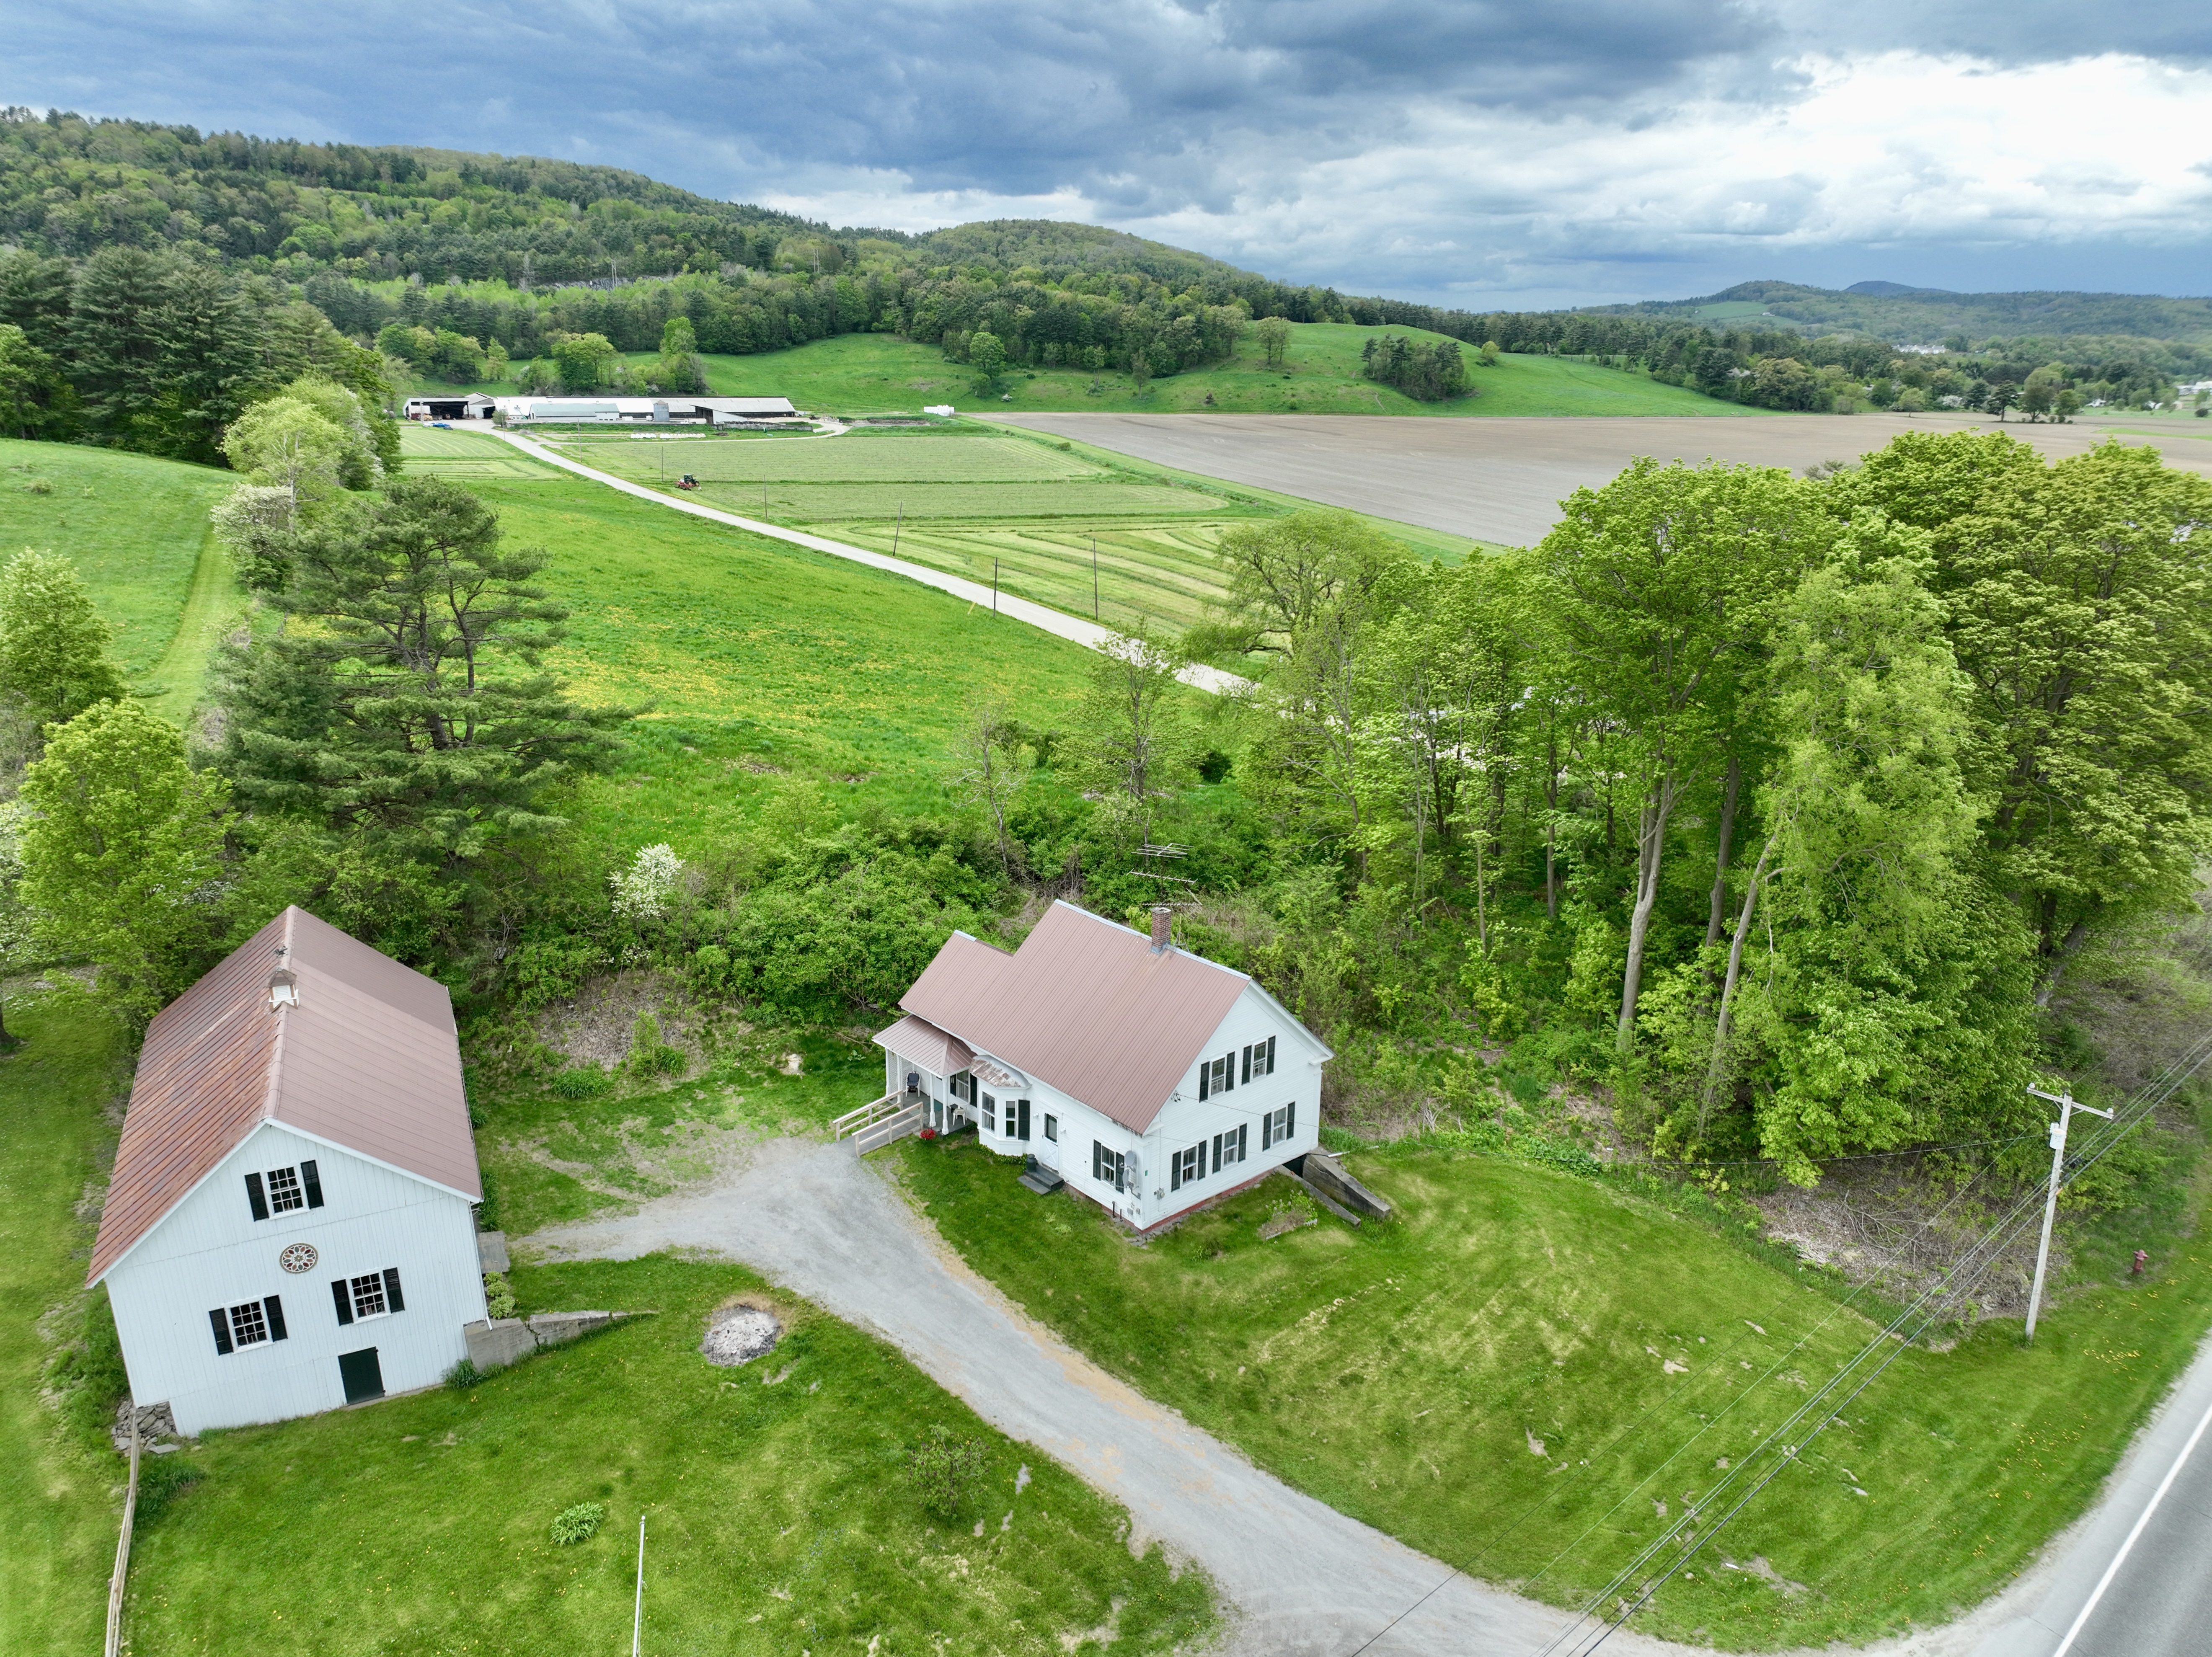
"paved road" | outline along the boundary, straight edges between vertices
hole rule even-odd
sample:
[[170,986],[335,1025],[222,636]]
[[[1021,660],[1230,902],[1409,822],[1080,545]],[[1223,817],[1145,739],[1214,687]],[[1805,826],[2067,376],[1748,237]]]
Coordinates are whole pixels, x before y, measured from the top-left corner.
[[[842,1319],[879,1332],[1002,1432],[1039,1448],[1127,1507],[1137,1527],[1206,1569],[1234,1610],[1229,1651],[1253,1657],[1516,1657],[1538,1651],[1565,1619],[1561,1612],[1460,1578],[1442,1564],[1292,1490],[1170,1411],[1144,1398],[1036,1325],[945,1247],[881,1176],[844,1145],[780,1139],[762,1146],[750,1165],[700,1193],[653,1200],[634,1216],[556,1227],[527,1241],[544,1258],[631,1258],[669,1247],[704,1250],[743,1262]],[[1607,1653],[1649,1657],[1686,1650],[1625,1633],[1607,1642]]]
[[[2036,1565],[2007,1592],[1950,1627],[1870,1648],[1869,1657],[2056,1657],[2063,1648],[2067,1657],[2201,1657],[2212,1649],[2212,1344],[2207,1345],[2130,1449],[2097,1507],[2051,1546]],[[2122,1560],[2121,1551],[2140,1523],[2141,1531]],[[2182,1454],[2201,1429],[2203,1433],[2185,1460]],[[2153,1509],[2153,1499],[2171,1474],[2171,1482]]]
[[[1579,487],[1601,485],[1638,455],[1696,462],[1710,458],[1800,469],[1820,461],[1856,457],[1906,430],[1995,428],[1960,416],[1456,418],[1072,413],[999,416],[995,420],[1073,438],[1158,464],[1483,540],[1520,545],[1539,539],[1558,519],[1557,503]],[[2171,463],[2212,474],[2212,422],[2177,422],[2152,439]],[[2002,429],[2056,457],[2081,452],[2110,434],[2099,424],[2025,425],[2013,422]]]
[[[727,513],[587,466],[519,434],[495,429],[483,434],[498,438],[544,463],[633,496],[675,511],[905,577],[974,604],[992,605],[998,613],[1088,648],[1097,649],[1116,636],[1112,629],[1011,595],[995,592],[988,586],[836,540]],[[1219,693],[1243,688],[1245,682],[1220,670],[1196,663],[1182,670],[1178,677],[1200,689]]]

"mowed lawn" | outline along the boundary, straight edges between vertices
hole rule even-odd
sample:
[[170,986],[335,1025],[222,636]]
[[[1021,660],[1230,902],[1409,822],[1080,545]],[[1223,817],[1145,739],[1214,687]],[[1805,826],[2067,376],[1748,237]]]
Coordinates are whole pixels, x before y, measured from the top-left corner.
[[[1023,1307],[1101,1363],[1324,1502],[1474,1575],[1560,1604],[1578,1604],[1792,1411],[1875,1329],[1797,1273],[1759,1263],[1697,1224],[1573,1175],[1504,1160],[1408,1147],[1358,1154],[1351,1165],[1398,1209],[1394,1221],[1355,1231],[1332,1218],[1264,1243],[1257,1228],[1291,1186],[1271,1180],[1138,1249],[1075,1199],[1035,1199],[1015,1184],[1018,1168],[965,1138],[896,1148],[902,1175],[952,1247]],[[2212,1318],[2212,1268],[2186,1243],[2146,1284],[2087,1289],[2063,1300],[2027,1351],[2014,1325],[1989,1325],[1945,1353],[1910,1349],[1656,1598],[1638,1626],[1738,1650],[1819,1644],[1943,1621],[2008,1582],[2041,1543],[2082,1509]]]
[[5,1155],[0,1155],[0,1477],[9,1496],[0,1502],[0,1650],[18,1654],[92,1650],[100,1637],[122,1494],[122,1464],[86,1435],[70,1431],[44,1392],[48,1364],[84,1326],[82,1278],[94,1226],[83,1201],[101,1187],[117,1132],[107,1114],[128,1085],[127,1056],[114,1029],[88,1014],[82,998],[71,992],[27,993],[18,983],[6,1005],[8,1026],[25,1044],[0,1059],[0,1096],[6,1108]]
[[170,718],[182,719],[198,697],[206,659],[237,604],[226,555],[210,532],[208,512],[240,482],[227,471],[81,446],[0,440],[0,561],[27,547],[67,555],[76,562],[115,634],[112,651],[138,690]]
[[[1133,1558],[1121,1511],[1053,1464],[995,1434],[885,1344],[773,1290],[741,1268],[653,1258],[634,1263],[516,1269],[512,1279],[526,1308],[601,1307],[657,1312],[495,1374],[464,1393],[443,1389],[284,1423],[208,1434],[190,1460],[205,1476],[150,1521],[136,1546],[128,1622],[133,1650],[240,1652],[270,1644],[320,1654],[605,1654],[628,1648],[639,1520],[647,1520],[646,1649],[723,1654],[1004,1652],[1065,1657],[1091,1630],[1110,1630],[1115,1652],[1162,1653],[1200,1639],[1213,1621],[1211,1587],[1198,1573],[1174,1575],[1158,1549]],[[903,1478],[904,1452],[940,1425],[985,1446],[986,1470],[972,1498],[951,1519],[927,1511]],[[787,1331],[777,1351],[742,1369],[713,1367],[697,1350],[713,1309],[738,1296],[777,1312]],[[555,1514],[588,1501],[605,1506],[605,1525],[590,1542],[562,1548],[550,1539]]]

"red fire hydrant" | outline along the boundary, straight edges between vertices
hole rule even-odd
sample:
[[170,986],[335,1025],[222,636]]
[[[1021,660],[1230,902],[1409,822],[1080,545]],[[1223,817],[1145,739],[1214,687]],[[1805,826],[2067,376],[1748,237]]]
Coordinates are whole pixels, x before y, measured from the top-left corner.
[[2143,1275],[2148,1259],[2147,1250],[2139,1249],[2135,1252],[2132,1272],[2132,1275]]

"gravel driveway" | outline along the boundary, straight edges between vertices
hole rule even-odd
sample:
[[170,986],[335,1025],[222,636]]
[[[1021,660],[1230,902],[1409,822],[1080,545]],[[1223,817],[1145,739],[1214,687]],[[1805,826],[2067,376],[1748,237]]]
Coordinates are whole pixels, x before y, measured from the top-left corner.
[[[628,1259],[672,1247],[708,1252],[739,1261],[843,1319],[880,1333],[1002,1432],[1039,1448],[1126,1505],[1138,1527],[1207,1569],[1231,1606],[1228,1650],[1244,1657],[1514,1657],[1537,1652],[1565,1619],[1561,1612],[1455,1576],[1443,1565],[1290,1488],[1234,1451],[1105,1373],[1019,1312],[950,1252],[875,1170],[857,1162],[850,1145],[785,1139],[763,1144],[748,1166],[702,1191],[652,1201],[633,1216],[555,1227],[528,1240],[544,1259]],[[1608,1653],[1655,1654],[1684,1649],[1623,1633],[1606,1642]]]

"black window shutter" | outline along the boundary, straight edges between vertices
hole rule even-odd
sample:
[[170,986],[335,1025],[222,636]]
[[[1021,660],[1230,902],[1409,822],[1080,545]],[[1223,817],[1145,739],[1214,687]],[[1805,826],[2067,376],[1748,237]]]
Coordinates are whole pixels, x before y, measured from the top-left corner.
[[216,1352],[220,1355],[229,1355],[233,1350],[227,1310],[223,1308],[212,1308],[209,1313]]
[[347,1281],[342,1278],[331,1284],[337,1321],[341,1326],[350,1325],[354,1320],[351,1302]]
[[1212,1063],[1209,1058],[1201,1060],[1199,1079],[1198,1098],[1202,1102],[1209,1096],[1209,1086]]
[[1275,1036],[1271,1036],[1267,1042],[1267,1073],[1272,1074],[1275,1067],[1276,1040]]
[[1296,1137],[1296,1108],[1294,1100],[1285,1108],[1285,1122],[1284,1136],[1286,1140]]
[[382,1274],[386,1288],[388,1309],[395,1313],[405,1310],[401,1290],[400,1275],[398,1268],[385,1268]]
[[1242,1049],[1241,1067],[1241,1082],[1249,1085],[1251,1077],[1253,1050],[1252,1046],[1248,1044]]
[[1268,1149],[1272,1143],[1273,1113],[1262,1116],[1262,1148],[1263,1151]]
[[272,1294],[264,1297],[263,1303],[269,1329],[270,1338],[272,1341],[281,1341],[289,1338],[279,1296]]
[[266,1220],[269,1213],[264,1196],[261,1175],[257,1171],[245,1174],[244,1178],[252,1219],[258,1222]]
[[1245,1156],[1249,1142],[1249,1124],[1240,1125],[1237,1132],[1237,1156],[1240,1161]]
[[317,1161],[303,1160],[299,1165],[299,1172],[303,1184],[307,1206],[312,1209],[325,1206],[325,1199],[319,1181]]
[[1178,1191],[1182,1181],[1182,1171],[1186,1160],[1183,1153],[1178,1153],[1170,1159],[1170,1191]]
[[1237,1080],[1237,1053],[1232,1050],[1223,1056],[1221,1062],[1224,1090],[1233,1089]]

